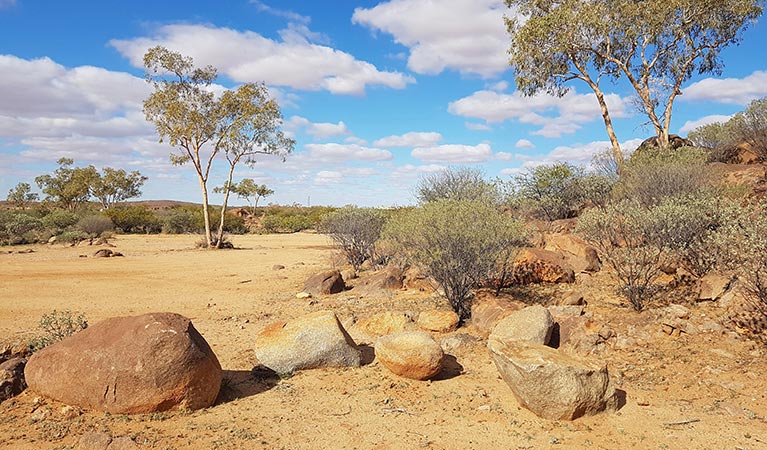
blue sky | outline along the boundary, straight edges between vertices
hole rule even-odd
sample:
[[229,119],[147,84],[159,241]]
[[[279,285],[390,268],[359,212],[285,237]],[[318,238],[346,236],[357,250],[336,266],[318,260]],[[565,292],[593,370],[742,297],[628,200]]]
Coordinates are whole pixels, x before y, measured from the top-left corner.
[[[221,85],[230,88],[244,82],[265,81],[282,106],[286,130],[297,139],[296,151],[284,162],[264,157],[254,168],[240,167],[235,178],[253,178],[276,190],[269,203],[385,206],[413,204],[412,190],[421,176],[455,165],[478,166],[490,177],[508,178],[536,164],[558,161],[587,164],[594,153],[609,147],[596,100],[585,85],[573,82],[573,92],[560,99],[543,95],[528,99],[515,94],[513,74],[506,64],[507,37],[502,18],[508,12],[499,0],[408,0],[311,2],[267,0],[123,2],[0,0],[0,197],[19,182],[33,183],[34,176],[52,171],[59,157],[72,157],[78,165],[110,166],[140,171],[149,177],[142,198],[199,201],[199,189],[192,166],[173,167],[169,160],[170,146],[158,143],[152,125],[145,121],[140,106],[150,91],[142,76],[141,57],[148,47],[160,44],[195,58],[195,63],[217,66]],[[742,44],[723,51],[724,71],[720,77],[696,77],[686,84],[675,106],[672,131],[684,135],[697,125],[725,119],[767,93],[767,61],[764,57],[767,28],[761,21],[746,31]],[[618,136],[627,151],[652,134],[631,105],[631,91],[624,86],[605,84]],[[212,187],[223,182],[225,162],[212,174]]]

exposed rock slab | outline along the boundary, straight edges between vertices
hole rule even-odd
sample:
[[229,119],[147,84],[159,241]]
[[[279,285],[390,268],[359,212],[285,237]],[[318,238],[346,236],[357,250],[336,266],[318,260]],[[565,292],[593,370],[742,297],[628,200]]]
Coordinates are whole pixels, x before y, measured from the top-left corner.
[[611,382],[606,366],[597,366],[542,345],[525,342],[507,342],[491,339],[488,344],[493,359],[502,377],[510,387],[521,405],[541,417],[554,420],[571,420],[584,416],[617,409],[618,404],[616,392]]
[[575,273],[572,267],[569,266],[566,259],[562,254],[541,249],[527,248],[520,251],[513,263],[515,280],[516,282],[524,284],[545,283],[571,283],[575,281]]
[[455,312],[447,310],[434,310],[422,311],[419,315],[416,324],[423,330],[444,333],[450,332],[456,330],[459,322],[459,317]]
[[472,307],[471,322],[480,334],[487,337],[498,322],[520,308],[519,305],[506,300],[493,297],[487,297],[473,301]]
[[32,391],[73,406],[118,414],[147,413],[175,409],[200,409],[212,405],[218,394],[222,377],[221,367],[212,349],[187,318],[174,313],[151,313],[139,316],[110,318],[36,352],[28,361],[25,371],[26,381]]
[[543,345],[549,344],[554,326],[554,320],[548,310],[542,306],[538,305],[534,305],[511,313],[506,317],[497,323],[490,334],[490,339],[500,340],[504,342],[519,341],[525,341]]
[[279,322],[269,325],[256,336],[254,347],[256,356],[262,365],[282,375],[291,374],[295,371],[328,367],[360,367],[360,350],[338,320],[336,314],[331,311],[320,311],[285,322]]

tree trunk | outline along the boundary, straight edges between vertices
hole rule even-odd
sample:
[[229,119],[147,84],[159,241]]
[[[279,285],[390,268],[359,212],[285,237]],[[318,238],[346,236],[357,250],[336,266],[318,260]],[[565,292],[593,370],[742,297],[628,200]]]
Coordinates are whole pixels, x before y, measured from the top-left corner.
[[596,85],[591,86],[594,91],[600,106],[606,130],[612,145],[612,150],[617,165],[618,175],[622,172],[624,161],[620,143],[615,134],[614,130],[604,95]]
[[221,211],[219,227],[217,240],[216,244],[216,248],[221,248],[223,238],[225,221],[226,210],[230,193],[231,185],[234,169],[234,165],[231,165],[230,170],[228,176],[228,181],[224,184],[225,188],[225,195]]
[[212,236],[210,224],[210,217],[208,209],[208,195],[206,183],[205,179],[200,175],[198,173],[198,176],[201,188],[203,200],[203,213],[205,229],[205,236],[208,247],[211,247],[212,240]]

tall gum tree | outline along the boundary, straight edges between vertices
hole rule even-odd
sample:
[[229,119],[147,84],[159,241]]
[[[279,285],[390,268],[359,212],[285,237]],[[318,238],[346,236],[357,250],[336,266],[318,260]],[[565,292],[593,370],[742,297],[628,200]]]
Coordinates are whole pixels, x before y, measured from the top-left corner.
[[515,13],[505,18],[508,31],[511,37],[510,64],[514,69],[517,86],[524,95],[532,95],[541,92],[562,96],[569,90],[568,82],[577,79],[584,81],[596,95],[619,170],[622,166],[622,152],[613,128],[609,109],[599,82],[605,77],[614,81],[624,76],[635,92],[638,105],[653,127],[661,145],[667,145],[674,101],[681,93],[681,86],[695,74],[720,74],[723,66],[720,56],[721,50],[740,41],[743,31],[762,14],[763,0],[505,0],[506,5]]
[[[218,240],[213,240],[209,210],[208,183],[214,161],[224,152],[229,162],[229,180],[224,186],[231,186],[231,178],[236,164],[243,160],[250,164],[255,163],[254,154],[279,154],[283,156],[292,151],[294,142],[285,138],[279,130],[282,120],[278,105],[268,97],[265,86],[256,84],[244,84],[233,91],[227,90],[217,97],[214,92],[213,83],[217,77],[217,70],[212,65],[195,69],[193,59],[158,45],[148,50],[144,56],[145,78],[155,90],[144,103],[144,110],[147,120],[154,123],[161,142],[166,140],[175,150],[171,155],[171,162],[175,165],[191,163],[196,171],[202,195],[205,236],[209,247],[220,246],[227,200],[223,206]],[[228,200],[228,187],[224,198]]]

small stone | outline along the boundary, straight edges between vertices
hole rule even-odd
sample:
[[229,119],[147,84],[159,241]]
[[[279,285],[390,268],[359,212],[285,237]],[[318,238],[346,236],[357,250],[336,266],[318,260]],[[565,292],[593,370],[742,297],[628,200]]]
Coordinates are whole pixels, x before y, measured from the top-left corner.
[[272,270],[276,271],[283,270],[286,268],[285,266],[280,264],[277,264],[272,266]]
[[307,299],[312,298],[312,294],[307,292],[302,292],[304,291],[297,293],[296,296],[297,299]]
[[112,440],[111,436],[109,434],[101,432],[85,432],[80,438],[74,450],[107,450]]
[[582,293],[578,292],[571,292],[563,298],[559,303],[559,305],[564,306],[585,306],[586,302]]
[[427,380],[437,375],[441,370],[444,353],[441,348],[428,333],[418,331],[393,334],[379,338],[374,346],[377,359],[394,374],[407,378],[418,380]]

